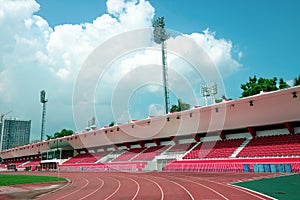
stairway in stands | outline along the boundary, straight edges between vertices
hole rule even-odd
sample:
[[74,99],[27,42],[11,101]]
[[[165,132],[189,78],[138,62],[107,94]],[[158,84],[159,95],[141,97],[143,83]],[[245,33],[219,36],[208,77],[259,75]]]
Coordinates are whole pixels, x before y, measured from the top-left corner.
[[231,158],[235,158],[243,149],[251,140],[251,139],[246,138],[246,140],[234,151],[230,157]]

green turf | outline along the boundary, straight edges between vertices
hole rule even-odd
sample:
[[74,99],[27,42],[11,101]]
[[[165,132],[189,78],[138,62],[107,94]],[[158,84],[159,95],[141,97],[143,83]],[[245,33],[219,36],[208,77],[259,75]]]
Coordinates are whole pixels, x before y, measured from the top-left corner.
[[37,183],[46,182],[63,181],[67,179],[57,177],[43,176],[34,176],[18,175],[0,174],[0,186],[4,186],[22,184],[26,184]]
[[300,198],[300,174],[293,174],[295,175],[281,176],[282,177],[269,178],[260,180],[243,182],[234,184],[240,186],[256,191],[281,200],[299,200]]

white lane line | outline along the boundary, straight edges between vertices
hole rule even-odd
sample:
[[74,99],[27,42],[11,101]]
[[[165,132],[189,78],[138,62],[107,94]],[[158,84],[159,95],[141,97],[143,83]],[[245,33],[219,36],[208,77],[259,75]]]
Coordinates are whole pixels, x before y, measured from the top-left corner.
[[177,177],[175,176],[176,177],[169,176],[169,177],[182,179],[183,180],[191,182],[206,188],[209,190],[211,190],[213,192],[217,194],[223,198],[227,200],[229,200],[229,199],[217,191],[207,186],[194,181],[182,178]]
[[127,177],[128,178],[137,184],[137,188],[138,187],[136,192],[133,198],[131,199],[134,200],[136,198],[140,190],[140,184],[135,180],[131,178]]
[[77,190],[74,191],[66,195],[62,196],[61,197],[56,199],[57,200],[62,199],[75,193],[81,190],[86,187],[89,183],[90,182],[86,179],[82,177],[82,180],[83,178],[86,182],[86,184],[82,187]]
[[35,199],[40,199],[45,196],[46,197],[48,195],[52,194],[61,190],[72,185],[73,183],[73,181],[69,180],[71,179],[66,178],[68,182],[68,183],[63,186],[51,191],[37,196]]
[[122,177],[128,179],[129,179],[134,182],[135,182],[135,183],[137,186],[137,190],[133,198],[131,199],[134,200],[136,198],[139,192],[140,188],[140,184],[135,180],[129,177],[124,176],[120,176],[118,177]]
[[[234,188],[238,190],[246,193],[256,197],[260,199],[266,200],[264,199],[266,198],[261,197],[256,195],[256,194],[260,195],[261,195],[267,198],[274,200],[276,200],[276,198],[272,197],[256,191],[246,188],[240,186],[232,185],[231,184],[232,188]],[[257,193],[255,194],[252,193]],[[248,192],[249,191],[251,192]]]
[[164,198],[164,193],[162,187],[156,182],[150,179],[144,177],[140,177],[147,180],[153,183],[160,189],[161,195],[161,200],[165,199]]
[[118,190],[119,190],[121,186],[121,182],[117,179],[113,178],[113,179],[117,180],[118,184],[118,187],[112,194],[105,198],[105,200],[109,199],[111,197],[115,194],[116,194]]
[[98,187],[99,188],[89,194],[79,199],[80,200],[84,199],[90,196],[95,193],[103,187],[104,183],[103,179],[97,177],[97,179],[101,181],[101,185]]
[[188,190],[183,186],[180,184],[173,181],[170,182],[172,182],[180,187],[188,193],[192,200],[194,200],[194,199],[193,195],[188,191],[190,190]]
[[[264,198],[252,193],[245,190],[243,190],[237,187],[233,187],[233,185],[229,185],[221,183],[206,179],[202,179],[197,177],[193,177],[181,175],[182,176],[189,178],[193,178],[199,180],[207,181],[213,183],[224,186],[235,189],[240,191],[251,195],[257,198],[264,200],[266,198]],[[265,196],[272,199],[272,197],[270,197],[261,193],[257,192],[256,193],[261,195],[264,196]]]

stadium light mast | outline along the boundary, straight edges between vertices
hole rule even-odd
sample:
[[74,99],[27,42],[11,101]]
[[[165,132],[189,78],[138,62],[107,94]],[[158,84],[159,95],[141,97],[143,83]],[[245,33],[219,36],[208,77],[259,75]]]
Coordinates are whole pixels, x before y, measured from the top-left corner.
[[201,88],[201,94],[205,99],[205,104],[207,107],[208,103],[208,96],[210,96],[209,91],[207,85],[202,85]]
[[169,37],[170,36],[166,33],[165,26],[164,17],[158,17],[158,18],[154,20],[152,24],[153,28],[154,39],[155,43],[160,44],[161,44],[162,58],[162,63],[163,83],[164,88],[165,108],[165,113],[168,114],[169,110],[169,104],[170,104],[169,100],[168,81],[168,77],[167,58],[167,51],[165,42]]
[[46,104],[48,100],[46,98],[46,94],[45,90],[42,90],[40,93],[40,101],[43,105],[42,114],[42,118],[41,133],[41,141],[43,141],[45,129],[45,125],[46,109]]
[[206,107],[208,104],[208,97],[210,96],[212,98],[212,102],[214,105],[215,101],[215,96],[217,93],[217,84],[215,83],[210,83],[212,84],[202,85],[201,86],[201,95],[206,98],[205,99]]

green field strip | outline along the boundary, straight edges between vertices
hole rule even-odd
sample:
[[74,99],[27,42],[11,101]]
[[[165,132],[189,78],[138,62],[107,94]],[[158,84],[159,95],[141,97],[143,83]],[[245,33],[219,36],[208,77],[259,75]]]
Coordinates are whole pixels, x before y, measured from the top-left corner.
[[0,186],[5,186],[23,184],[29,184],[38,183],[49,182],[64,181],[67,179],[58,177],[42,176],[36,176],[18,175],[0,174]]
[[294,175],[281,176],[279,177],[269,178],[258,180],[249,181],[236,183],[233,185],[235,185],[250,189],[264,194],[280,200],[299,200],[300,198],[300,174],[292,174]]

